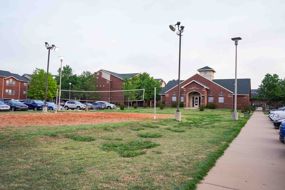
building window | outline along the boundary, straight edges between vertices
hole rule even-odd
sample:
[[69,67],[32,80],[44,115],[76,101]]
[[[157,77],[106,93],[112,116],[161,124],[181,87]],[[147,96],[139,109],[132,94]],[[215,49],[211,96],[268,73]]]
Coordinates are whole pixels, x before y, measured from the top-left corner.
[[185,97],[181,96],[180,101],[183,102],[184,102],[184,98]]
[[15,90],[9,89],[5,89],[5,93],[8,95],[15,95]]
[[214,97],[208,97],[208,101],[209,103],[213,103],[214,101]]
[[173,95],[172,98],[172,102],[176,102],[176,95]]
[[219,103],[224,103],[224,97],[219,97],[218,100]]
[[26,91],[23,91],[24,96],[26,93]]
[[25,88],[28,84],[26,83],[24,83]]
[[6,85],[9,86],[14,86],[16,83],[16,81],[11,78],[7,80],[6,81]]

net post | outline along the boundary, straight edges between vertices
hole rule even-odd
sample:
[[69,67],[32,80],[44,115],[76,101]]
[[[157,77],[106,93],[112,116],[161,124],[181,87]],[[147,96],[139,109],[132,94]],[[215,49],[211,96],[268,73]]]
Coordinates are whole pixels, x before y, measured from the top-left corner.
[[156,87],[154,87],[154,121],[156,118]]

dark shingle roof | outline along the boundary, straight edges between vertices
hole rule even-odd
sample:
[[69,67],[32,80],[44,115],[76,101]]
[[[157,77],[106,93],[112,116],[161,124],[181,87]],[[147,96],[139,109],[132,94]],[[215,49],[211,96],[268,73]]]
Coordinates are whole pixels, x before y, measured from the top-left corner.
[[131,78],[136,75],[140,73],[127,73],[121,74],[113,72],[106,70],[101,70],[107,72],[114,76],[123,80],[127,80],[127,79]]
[[198,68],[198,72],[205,71],[211,71],[215,72],[215,70],[207,66],[203,67],[199,69]]
[[12,73],[8,71],[0,70],[0,76],[5,77],[13,77],[18,80],[26,82],[28,82],[28,80],[24,77],[14,73]]
[[[164,88],[162,88],[159,94],[162,94],[160,95],[165,94],[165,92],[169,90],[175,86],[177,85],[178,81],[179,80],[172,80],[170,81],[166,84]],[[184,82],[182,81],[184,80],[180,80],[180,83]]]
[[[251,83],[250,79],[237,79],[237,86],[238,94],[250,94],[251,92]],[[233,92],[234,92],[234,84],[235,80],[233,79],[214,79],[213,82],[214,82]]]

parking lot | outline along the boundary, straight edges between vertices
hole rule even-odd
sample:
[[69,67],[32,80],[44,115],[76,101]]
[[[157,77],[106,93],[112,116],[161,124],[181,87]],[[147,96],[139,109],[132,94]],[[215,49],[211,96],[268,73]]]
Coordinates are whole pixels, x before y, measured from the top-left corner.
[[[36,126],[44,126],[67,125],[93,124],[103,123],[118,122],[139,120],[152,119],[154,114],[129,113],[113,113],[91,112],[83,112],[77,111],[79,112],[63,112],[53,113],[31,112],[18,112],[12,113],[14,112],[0,113],[0,128],[12,126],[13,127]],[[165,114],[161,114],[156,116],[159,118],[168,118],[173,117],[173,115]]]

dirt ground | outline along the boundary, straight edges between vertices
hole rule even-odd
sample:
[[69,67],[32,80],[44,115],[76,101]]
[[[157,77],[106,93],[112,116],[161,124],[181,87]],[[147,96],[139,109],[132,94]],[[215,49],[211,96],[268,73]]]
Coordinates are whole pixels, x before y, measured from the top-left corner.
[[[18,113],[20,114],[14,113],[8,113],[0,114],[0,128],[7,127],[14,127],[37,126],[46,126],[67,125],[93,124],[106,123],[115,122],[132,121],[136,121],[149,119],[153,119],[153,114],[129,113],[109,113],[87,112],[62,112],[60,113]],[[167,114],[157,114],[157,119],[166,118],[170,118],[174,116]]]

